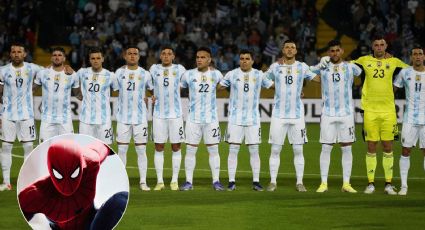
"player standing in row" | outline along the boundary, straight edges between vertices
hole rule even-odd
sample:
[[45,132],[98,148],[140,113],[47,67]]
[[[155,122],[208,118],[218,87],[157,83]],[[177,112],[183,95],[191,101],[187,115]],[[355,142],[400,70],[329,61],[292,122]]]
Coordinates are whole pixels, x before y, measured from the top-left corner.
[[374,181],[377,162],[376,156],[377,148],[377,143],[381,141],[383,148],[383,158],[382,163],[385,176],[385,187],[384,192],[391,195],[397,194],[394,189],[391,183],[393,174],[393,144],[394,136],[398,134],[393,88],[393,77],[400,69],[409,66],[397,58],[386,58],[386,53],[387,43],[382,37],[378,37],[372,42],[373,55],[362,56],[353,62],[357,64],[364,70],[364,78],[362,90],[361,106],[364,111],[364,129],[365,139],[367,143],[368,149],[366,156],[366,164],[368,181],[369,183],[364,192],[369,195],[375,191]]
[[300,192],[307,191],[303,183],[304,165],[303,146],[307,141],[306,131],[304,117],[304,107],[301,99],[301,95],[304,79],[311,80],[317,75],[310,71],[308,66],[302,62],[296,61],[297,48],[294,41],[288,40],[284,42],[282,49],[283,57],[283,64],[273,64],[266,73],[268,78],[274,81],[275,92],[274,101],[270,130],[269,142],[272,146],[269,160],[271,181],[267,189],[269,191],[275,191],[277,187],[276,181],[280,163],[280,153],[287,134],[289,142],[293,146],[295,168],[297,181],[296,182],[296,190]]
[[[405,88],[406,100],[406,108],[403,119],[402,136],[402,153],[399,160],[401,183],[401,188],[398,194],[401,195],[407,195],[408,188],[407,183],[408,172],[410,167],[410,154],[411,150],[416,144],[419,138],[419,146],[425,157],[425,76],[424,55],[423,48],[416,46],[411,50],[411,59],[414,66],[401,70],[396,79],[394,86],[398,88]],[[424,160],[424,170],[425,168],[425,158]]]
[[143,191],[149,191],[150,189],[146,183],[147,165],[146,145],[148,138],[147,108],[144,99],[146,96],[146,89],[152,90],[152,79],[150,73],[138,65],[140,56],[138,46],[128,46],[124,52],[124,58],[126,62],[126,65],[115,72],[115,76],[117,81],[117,89],[119,90],[117,120],[117,135],[116,139],[118,147],[118,153],[125,166],[126,164],[126,156],[129,144],[132,136],[134,140],[140,177],[140,189]]
[[355,140],[354,109],[354,105],[352,97],[352,88],[354,77],[360,75],[362,71],[357,65],[343,61],[342,56],[344,52],[339,41],[333,40],[328,43],[328,54],[330,58],[330,62],[324,69],[317,66],[310,68],[317,74],[321,76],[321,86],[323,106],[320,122],[320,143],[322,143],[322,150],[320,156],[321,186],[315,191],[320,193],[328,191],[328,186],[327,181],[330,162],[330,157],[334,143],[340,143],[341,147],[342,155],[343,183],[341,191],[352,193],[358,192],[352,188],[350,184],[350,179],[352,167],[352,144]]
[[209,163],[212,173],[213,189],[220,191],[225,190],[219,180],[220,166],[220,158],[218,150],[218,144],[220,141],[220,129],[218,120],[216,96],[216,87],[223,77],[221,73],[217,70],[210,69],[211,59],[211,52],[209,48],[203,47],[199,47],[196,53],[196,62],[197,68],[186,71],[183,75],[181,81],[181,87],[189,89],[189,112],[186,121],[185,134],[186,132],[186,146],[185,165],[186,181],[180,189],[184,191],[193,189],[193,174],[196,163],[196,152],[201,139],[203,138],[209,153]]
[[40,138],[39,136],[40,143],[52,137],[67,133],[73,133],[73,127],[71,113],[71,89],[77,97],[80,95],[79,84],[79,80],[76,74],[68,75],[65,72],[65,65],[64,65],[66,58],[65,50],[60,47],[54,47],[51,52],[51,68],[41,70],[37,75],[34,81],[33,89],[35,89],[42,86],[41,126],[40,124]]
[[185,141],[184,133],[180,92],[180,80],[186,68],[179,64],[172,64],[175,57],[173,48],[169,46],[165,46],[161,48],[160,54],[161,64],[156,64],[152,65],[149,71],[152,76],[154,88],[153,125],[153,139],[155,143],[155,150],[154,161],[157,177],[157,184],[153,190],[161,190],[165,188],[163,177],[164,153],[164,146],[169,138],[172,150],[172,177],[170,185],[171,190],[178,190],[178,175],[180,170],[181,160],[181,142]]
[[3,184],[0,185],[0,191],[13,189],[10,182],[10,171],[12,163],[12,148],[16,138],[21,142],[24,150],[24,161],[33,148],[33,142],[36,138],[34,122],[33,101],[32,87],[35,76],[43,68],[35,64],[24,62],[26,55],[26,51],[24,45],[15,43],[10,46],[10,53],[11,63],[5,66],[0,69],[0,98],[2,98],[3,107],[2,122],[2,138],[3,142],[2,146],[3,150],[0,156],[3,176]]
[[240,68],[229,71],[221,82],[222,86],[230,88],[229,118],[226,135],[226,140],[229,144],[228,166],[229,180],[228,190],[232,191],[236,189],[235,177],[236,173],[238,157],[238,153],[241,145],[244,139],[250,153],[250,163],[253,174],[253,189],[257,191],[263,191],[263,188],[259,182],[260,165],[259,148],[261,141],[261,127],[259,109],[259,104],[261,87],[269,88],[273,85],[272,81],[265,77],[262,71],[252,68],[254,62],[252,52],[247,50],[242,50],[239,55],[240,59]]
[[102,65],[104,58],[102,52],[99,48],[92,48],[89,52],[89,60],[91,67],[85,68],[81,68],[77,73],[80,81],[82,94],[83,98],[82,103],[82,107],[79,118],[80,122],[79,133],[89,135],[99,139],[108,144],[112,144],[113,136],[113,131],[111,125],[110,91],[111,87],[115,90],[117,90],[115,74],[103,68]]

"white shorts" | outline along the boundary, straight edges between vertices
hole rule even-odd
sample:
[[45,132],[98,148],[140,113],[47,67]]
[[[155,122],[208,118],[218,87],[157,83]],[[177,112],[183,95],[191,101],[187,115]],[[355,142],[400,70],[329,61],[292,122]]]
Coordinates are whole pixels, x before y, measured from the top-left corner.
[[41,143],[46,140],[52,137],[68,133],[73,133],[73,125],[71,120],[64,124],[57,124],[41,121],[39,142]]
[[111,127],[111,122],[110,122],[103,124],[87,124],[83,122],[80,121],[79,128],[79,133],[82,134],[88,135],[96,138],[102,141],[107,144],[112,144],[113,138],[113,131]]
[[257,144],[261,143],[261,126],[259,125],[244,126],[232,124],[228,123],[226,134],[226,142],[231,143],[242,144],[245,138],[245,144],[249,145],[250,144]]
[[2,118],[2,140],[6,142],[14,142],[17,137],[19,141],[23,142],[34,141],[36,138],[36,131],[34,123],[34,119],[31,119],[19,121],[12,121],[5,118]]
[[155,143],[166,143],[169,137],[170,143],[180,143],[185,141],[185,138],[183,124],[183,118],[164,119],[153,117],[153,139]]
[[401,138],[402,146],[407,148],[411,148],[416,146],[418,140],[419,138],[419,146],[421,149],[425,148],[425,125],[416,125],[407,123],[403,123],[402,130]]
[[290,144],[304,144],[308,142],[306,131],[304,118],[294,119],[283,119],[272,117],[270,125],[269,142],[271,144],[283,145],[287,134],[288,138]]
[[322,115],[320,123],[320,142],[323,144],[346,143],[351,143],[355,141],[355,133],[354,116],[352,115],[341,117],[333,117]]
[[210,123],[206,124],[202,124],[194,123],[188,120],[186,123],[185,131],[186,135],[186,143],[195,145],[199,144],[203,137],[203,139],[205,144],[217,144],[221,141],[219,122],[217,121]]
[[119,122],[117,122],[117,134],[116,141],[122,143],[129,143],[131,139],[132,136],[133,138],[135,143],[138,144],[142,144],[147,143],[148,139],[148,125],[147,123],[137,124],[126,124]]

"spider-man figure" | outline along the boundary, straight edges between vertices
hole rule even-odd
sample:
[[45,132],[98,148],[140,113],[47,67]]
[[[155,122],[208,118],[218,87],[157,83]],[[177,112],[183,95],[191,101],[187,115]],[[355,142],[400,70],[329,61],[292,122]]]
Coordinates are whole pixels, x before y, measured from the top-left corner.
[[113,154],[107,146],[99,142],[83,147],[74,141],[70,140],[61,140],[51,144],[48,150],[47,157],[48,170],[50,175],[33,183],[20,192],[18,197],[21,209],[28,221],[37,213],[42,213],[48,218],[50,225],[53,229],[112,229],[117,223],[123,214],[128,198],[128,192],[121,192],[117,193],[107,200],[99,210],[95,210],[93,202],[96,191],[96,181],[100,166],[107,156]]

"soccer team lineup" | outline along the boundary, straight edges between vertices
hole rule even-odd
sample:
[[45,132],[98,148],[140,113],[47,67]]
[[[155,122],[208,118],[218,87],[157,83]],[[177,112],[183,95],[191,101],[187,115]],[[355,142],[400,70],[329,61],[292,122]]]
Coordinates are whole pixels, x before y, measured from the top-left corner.
[[[253,191],[273,192],[279,189],[278,180],[282,149],[287,139],[292,149],[296,183],[294,189],[299,192],[308,192],[303,180],[306,163],[303,149],[308,143],[303,97],[303,85],[310,80],[321,86],[320,148],[320,178],[314,191],[318,193],[328,192],[328,180],[332,149],[341,148],[342,179],[341,192],[370,194],[379,193],[404,196],[408,195],[408,177],[411,151],[418,146],[424,157],[423,171],[425,168],[425,85],[424,49],[418,45],[410,49],[411,63],[407,64],[386,52],[387,44],[383,37],[375,37],[371,45],[372,53],[351,61],[343,60],[344,44],[337,40],[329,41],[326,54],[317,65],[310,66],[296,59],[297,49],[295,41],[287,40],[281,44],[281,57],[264,72],[253,67],[254,60],[252,50],[240,50],[238,67],[224,74],[212,64],[211,50],[206,47],[197,48],[195,58],[196,68],[188,69],[174,61],[174,49],[170,46],[160,47],[160,63],[152,65],[148,70],[139,66],[139,49],[135,44],[123,48],[124,65],[113,72],[102,67],[104,57],[101,49],[93,48],[87,53],[90,66],[76,70],[66,64],[66,53],[62,47],[51,48],[51,64],[45,67],[25,62],[26,47],[18,42],[10,45],[10,63],[0,67],[1,129],[2,148],[0,157],[3,181],[0,185],[0,192],[5,193],[17,191],[19,204],[26,220],[34,227],[43,222],[61,229],[75,229],[81,226],[100,229],[113,228],[122,216],[128,201],[129,184],[126,172],[128,147],[134,144],[139,178],[138,187],[142,192],[167,190],[188,191],[197,189],[194,177],[198,147],[205,145],[211,176],[211,188],[216,191],[237,191],[236,177],[239,153],[245,143],[251,169]],[[261,89],[272,89],[274,94],[268,141],[269,146],[268,163],[260,160],[260,145],[262,141],[261,119],[259,109]],[[11,181],[12,156],[16,139],[20,142],[24,153],[24,166],[20,174],[31,171],[38,159],[43,159],[44,178],[23,179],[15,186]],[[122,170],[122,189],[113,188],[99,206],[94,199],[97,194],[95,181],[100,184],[107,168],[111,170]],[[356,135],[353,84],[356,77],[361,79],[361,99],[363,139]],[[221,128],[217,111],[217,91],[229,91],[226,129]],[[365,164],[365,188],[354,188],[350,181],[353,164]],[[406,91],[402,124],[397,124],[394,92],[402,88]],[[171,149],[171,182],[164,181],[164,151],[168,142]],[[71,97],[76,97],[81,103],[78,120],[78,133],[74,130],[71,108]],[[36,132],[34,92],[41,89],[40,132]],[[353,162],[352,144],[365,141],[364,161]],[[148,158],[153,157],[157,185],[147,184]],[[260,164],[269,164],[268,184],[263,186],[260,182]],[[117,93],[116,127],[112,127],[111,92]],[[383,168],[385,184],[382,188],[375,184],[375,173],[378,166]],[[224,156],[227,160],[227,184],[220,178],[221,160]],[[400,188],[393,186],[393,167],[399,163]],[[182,110],[182,95],[188,95],[187,111]],[[401,145],[400,159],[394,156],[394,145]],[[220,142],[228,142],[228,152],[219,151]],[[154,153],[147,153],[147,143],[151,140],[154,144]],[[34,141],[38,141],[42,150],[34,151]],[[117,155],[109,146],[116,142]],[[179,179],[180,170],[184,171],[184,179]],[[152,114],[147,110],[152,105]],[[186,151],[182,155],[182,144]],[[395,141],[400,135],[400,142]]]

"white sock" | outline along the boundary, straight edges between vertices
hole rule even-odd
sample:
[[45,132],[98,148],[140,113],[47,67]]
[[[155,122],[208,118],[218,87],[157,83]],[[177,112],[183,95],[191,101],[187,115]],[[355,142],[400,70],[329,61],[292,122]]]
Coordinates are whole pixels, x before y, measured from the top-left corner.
[[333,146],[331,145],[326,144],[322,144],[322,148],[320,156],[320,167],[321,179],[321,183],[327,184],[327,180],[328,176],[330,161],[330,157]]
[[0,160],[2,169],[3,181],[6,184],[10,184],[10,176],[12,161],[12,150],[13,144],[7,143],[8,142],[3,142],[3,146],[2,148],[3,150],[0,155]]
[[118,144],[118,155],[122,161],[124,165],[125,167],[126,165],[127,159],[126,155],[127,155],[128,148],[128,144]]
[[352,153],[352,145],[348,146],[341,147],[342,153],[342,161],[343,179],[343,183],[348,184],[350,183],[350,179],[351,175],[353,158]]
[[296,144],[298,145],[293,145],[294,159],[294,163],[296,174],[297,182],[295,183],[299,184],[303,184],[303,180],[304,168],[305,163],[303,153],[303,145]]
[[164,183],[163,178],[163,172],[164,156],[164,152],[162,151],[160,152],[155,150],[154,159],[154,163],[157,176],[157,183]]
[[229,146],[228,165],[229,182],[235,182],[236,169],[237,169],[238,154],[240,147],[240,145],[230,144]]
[[146,146],[147,145],[136,145],[135,148],[137,153],[138,159],[138,165],[140,177],[140,184],[144,183],[146,184],[147,165],[148,161],[147,163]]
[[177,151],[172,153],[172,178],[171,182],[178,182],[178,177],[180,169],[181,163],[181,158],[182,158],[181,154],[181,150],[179,150]]
[[33,142],[24,142],[23,141],[22,146],[24,150],[24,161],[25,161],[33,149]]
[[279,170],[280,162],[280,154],[282,147],[282,145],[280,145],[272,144],[270,157],[269,160],[269,164],[271,180],[271,183],[275,183],[276,184],[277,175]]
[[189,182],[193,184],[193,175],[196,163],[196,157],[197,147],[189,145],[188,144],[186,148],[185,163],[185,167],[186,181]]
[[407,187],[407,181],[408,173],[410,166],[410,156],[404,157],[406,156],[401,155],[399,163],[400,171],[401,183],[401,187]]
[[250,154],[250,163],[253,174],[253,182],[259,182],[260,166],[259,147],[258,143],[254,145],[249,145],[248,147]]
[[212,179],[213,183],[217,181],[219,181],[220,165],[220,157],[218,151],[218,145],[214,145],[212,146],[207,146],[207,149],[209,153],[209,164],[211,169],[212,175]]

